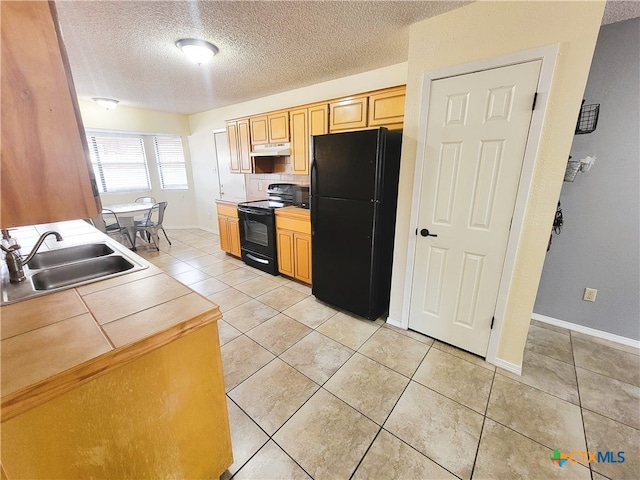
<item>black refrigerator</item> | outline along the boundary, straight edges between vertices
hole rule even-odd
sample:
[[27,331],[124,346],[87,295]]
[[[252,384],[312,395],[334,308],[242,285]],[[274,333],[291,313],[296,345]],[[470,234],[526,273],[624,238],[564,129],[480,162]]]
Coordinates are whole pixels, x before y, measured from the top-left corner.
[[313,136],[311,143],[311,215],[312,237],[312,292],[319,300],[369,319],[374,320],[387,311],[389,304],[402,134],[400,130],[389,131],[385,128]]

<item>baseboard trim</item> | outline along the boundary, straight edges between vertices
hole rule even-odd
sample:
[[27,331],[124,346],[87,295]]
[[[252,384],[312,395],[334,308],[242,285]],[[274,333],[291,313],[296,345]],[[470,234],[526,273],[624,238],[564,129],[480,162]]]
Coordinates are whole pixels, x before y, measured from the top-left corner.
[[178,226],[166,224],[163,226],[168,229],[180,230],[189,229],[199,229],[206,230],[205,228],[198,226],[194,226],[184,225]]
[[517,365],[507,361],[499,358],[495,358],[493,362],[494,365],[517,375],[520,376],[522,375],[522,365]]
[[621,336],[584,326],[547,316],[541,314],[533,313],[531,318],[538,321],[563,328],[610,341],[635,348],[640,349],[640,341]]
[[401,322],[391,318],[392,317],[387,317],[386,322],[387,323],[391,325],[399,328],[403,328]]

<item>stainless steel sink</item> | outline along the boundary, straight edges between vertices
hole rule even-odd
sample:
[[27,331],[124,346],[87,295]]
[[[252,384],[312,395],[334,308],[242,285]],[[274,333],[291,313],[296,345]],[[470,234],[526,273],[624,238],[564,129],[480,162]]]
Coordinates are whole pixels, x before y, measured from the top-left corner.
[[2,289],[1,304],[5,305],[71,288],[117,276],[135,272],[148,268],[148,263],[114,240],[98,238],[88,243],[38,253],[29,261],[24,270],[26,279],[18,283],[10,283],[6,266],[2,261]]
[[126,271],[134,268],[134,264],[119,255],[114,255],[77,262],[42,270],[34,274],[31,278],[32,283],[35,290],[51,290],[88,281],[94,279]]
[[94,243],[37,253],[27,265],[31,269],[41,269],[99,257],[107,255],[113,254],[114,250],[104,243]]

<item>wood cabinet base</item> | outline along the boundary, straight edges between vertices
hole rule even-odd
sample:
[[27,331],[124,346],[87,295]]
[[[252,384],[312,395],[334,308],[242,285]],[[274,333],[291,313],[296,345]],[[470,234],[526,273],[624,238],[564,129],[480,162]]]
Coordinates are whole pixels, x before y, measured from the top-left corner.
[[195,331],[82,385],[75,389],[2,423],[2,466],[8,479],[101,478],[143,479],[172,478],[218,478],[233,462],[218,335],[217,322],[212,322]]
[[295,207],[286,207],[282,209],[276,209],[276,228],[278,259],[278,268],[280,273],[291,277],[311,285],[312,278],[311,255],[311,229],[309,211]]
[[241,256],[240,233],[239,228],[239,220],[237,212],[237,206],[223,203],[218,203],[217,206],[218,220],[220,243],[220,248],[224,251],[232,255],[239,257]]

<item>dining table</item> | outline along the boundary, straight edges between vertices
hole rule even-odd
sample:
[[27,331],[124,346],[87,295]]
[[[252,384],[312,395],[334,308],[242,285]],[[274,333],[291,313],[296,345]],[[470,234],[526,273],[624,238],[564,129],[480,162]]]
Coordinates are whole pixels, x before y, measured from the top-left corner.
[[126,227],[132,239],[135,239],[135,227],[134,218],[142,216],[149,212],[154,205],[153,203],[146,203],[134,202],[132,203],[126,203],[107,205],[103,205],[103,208],[113,211],[122,227]]

